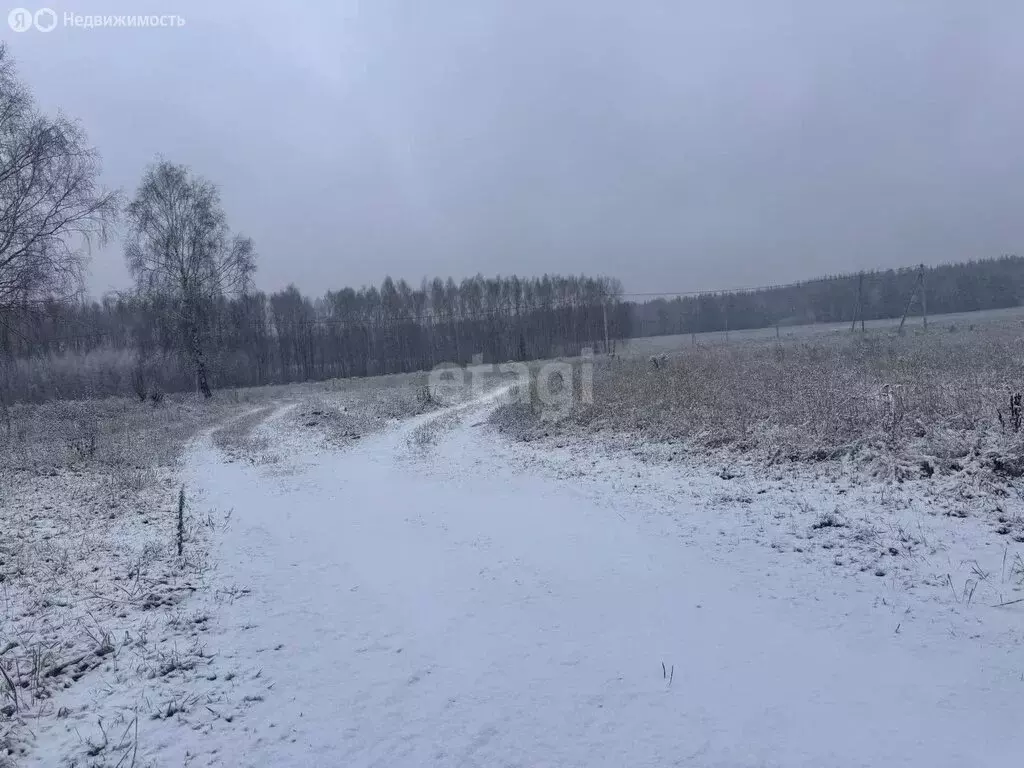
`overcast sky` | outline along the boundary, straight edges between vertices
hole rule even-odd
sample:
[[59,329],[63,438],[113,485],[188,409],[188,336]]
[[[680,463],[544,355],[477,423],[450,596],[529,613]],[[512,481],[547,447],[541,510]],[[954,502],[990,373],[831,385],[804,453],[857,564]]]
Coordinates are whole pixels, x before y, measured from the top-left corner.
[[[268,3],[257,0],[51,0],[57,14],[176,13],[187,21],[181,28],[32,30],[16,35],[1,19],[2,33],[41,106],[78,117],[103,155],[105,181],[133,192],[146,165],[160,153],[219,183],[231,225],[254,238],[261,259],[257,285],[271,291],[292,282],[308,293],[378,282],[387,274],[418,284],[423,275],[598,273],[620,276],[629,291],[689,290],[763,284],[871,267],[968,259],[1024,251],[1024,4],[1016,0],[706,0],[702,2],[581,0],[308,0]],[[94,254],[93,293],[128,285],[119,246]]]

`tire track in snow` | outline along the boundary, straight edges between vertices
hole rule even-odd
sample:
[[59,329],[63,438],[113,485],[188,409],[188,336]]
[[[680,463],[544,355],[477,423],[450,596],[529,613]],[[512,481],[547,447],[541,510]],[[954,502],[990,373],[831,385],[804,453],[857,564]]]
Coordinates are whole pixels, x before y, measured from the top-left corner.
[[[494,403],[495,394],[460,407],[461,421],[425,452],[409,456],[409,436],[446,412],[420,416],[342,452],[324,450],[280,429],[273,433],[274,446],[296,466],[287,482],[262,468],[223,463],[207,449],[197,448],[188,471],[210,506],[234,510],[220,565],[226,580],[251,587],[251,595],[228,606],[221,620],[221,651],[242,666],[258,667],[266,686],[263,705],[250,710],[243,725],[207,738],[194,749],[242,765],[720,765],[724,766],[1009,765],[1024,745],[1018,726],[1024,690],[1010,661],[982,648],[920,658],[880,632],[859,604],[810,605],[785,591],[768,599],[751,591],[737,572],[679,537],[658,536],[638,521],[639,490],[596,500],[583,488],[514,467],[491,435],[471,426]],[[662,676],[662,661],[675,669],[671,684]]]

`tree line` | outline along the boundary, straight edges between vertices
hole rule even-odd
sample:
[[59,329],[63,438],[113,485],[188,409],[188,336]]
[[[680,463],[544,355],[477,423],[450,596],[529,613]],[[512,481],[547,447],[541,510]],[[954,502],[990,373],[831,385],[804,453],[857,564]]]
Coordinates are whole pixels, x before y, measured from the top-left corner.
[[[598,276],[488,277],[424,279],[417,288],[388,276],[378,287],[340,288],[312,298],[292,286],[270,294],[252,289],[257,260],[253,240],[230,229],[216,185],[181,165],[162,159],[148,168],[132,198],[100,185],[100,157],[77,122],[41,113],[0,43],[0,402],[115,394],[197,389],[209,397],[217,386],[245,386],[423,370],[443,362],[505,362],[579,354],[584,347],[605,348],[605,341],[631,337],[851,320],[858,309],[865,320],[900,316],[920,276],[915,268],[821,278],[787,286],[628,302],[617,279]],[[929,310],[934,314],[1016,306],[1024,296],[1024,258],[1006,257],[922,269]],[[134,282],[134,290],[98,301],[84,300],[83,277],[89,246],[103,242],[118,223],[124,224],[125,261]]]
[[[730,291],[652,300],[630,304],[631,332],[636,336],[698,333],[814,323],[852,322],[859,303],[865,320],[901,317],[913,294],[919,273],[923,272],[928,313],[940,314],[1006,308],[1020,305],[1024,299],[1024,256],[1001,257],[921,268],[916,267],[873,271],[815,279],[789,285],[744,291]],[[920,305],[915,302],[911,313],[920,313]]]
[[[216,386],[256,385],[343,376],[367,376],[428,368],[440,362],[468,363],[479,355],[488,362],[578,354],[582,348],[628,334],[628,314],[618,299],[622,286],[612,278],[580,276],[508,277],[424,280],[417,289],[387,277],[379,287],[342,288],[319,297],[306,297],[294,286],[269,294],[253,290],[257,251],[251,239],[230,229],[216,185],[184,166],[162,159],[148,168],[131,200],[99,185],[100,157],[77,122],[40,113],[4,47],[0,44],[0,400],[116,394],[130,386],[142,397],[150,388],[180,390],[195,388],[209,398]],[[124,224],[126,262],[135,290],[97,302],[83,299],[83,274],[89,245],[104,242],[116,223]]]
[[453,278],[423,280],[418,288],[387,276],[379,287],[345,288],[314,298],[303,294],[294,286],[275,292],[247,291],[234,296],[209,296],[183,311],[180,300],[164,293],[112,296],[99,301],[66,302],[51,299],[10,314],[0,330],[0,355],[18,359],[82,358],[120,351],[116,359],[136,367],[120,376],[125,387],[137,376],[165,390],[203,389],[202,376],[211,390],[219,386],[251,386],[340,377],[367,376],[429,369],[440,363],[469,363],[479,354],[485,362],[519,361],[580,353],[584,347],[603,348],[606,324],[610,339],[628,336],[629,315],[625,304],[615,298],[622,288],[615,279],[550,275],[538,278],[476,276],[457,283]]

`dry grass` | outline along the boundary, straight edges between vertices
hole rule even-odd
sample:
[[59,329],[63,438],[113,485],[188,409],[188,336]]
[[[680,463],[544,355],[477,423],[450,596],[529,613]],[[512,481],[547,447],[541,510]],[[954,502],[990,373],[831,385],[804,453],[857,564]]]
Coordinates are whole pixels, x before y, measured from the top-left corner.
[[452,411],[440,415],[425,422],[414,429],[408,439],[408,446],[416,452],[428,452],[439,443],[443,436],[459,427],[463,421],[463,415],[457,411]]
[[[246,412],[271,393],[239,392],[207,402],[188,396],[167,397],[157,405],[130,397],[13,406],[0,412],[0,514],[4,522],[0,550],[0,754],[21,755],[27,747],[25,723],[40,717],[60,717],[60,692],[96,670],[110,678],[148,676],[181,633],[165,632],[166,615],[196,590],[205,566],[209,525],[187,506],[179,530],[176,474],[185,446],[197,433],[222,420]],[[179,536],[184,546],[180,556],[176,547]]]
[[214,430],[211,435],[213,444],[226,454],[235,458],[247,457],[254,462],[267,462],[273,456],[269,439],[258,433],[257,429],[277,408],[272,405],[256,407],[231,420]]
[[82,401],[59,401],[41,405],[15,405],[10,408],[6,418],[0,418],[0,460],[9,468],[30,472],[59,468],[82,467],[101,468],[110,472],[170,465],[180,453],[186,439],[202,426],[226,411],[225,404],[204,404],[194,398],[178,397],[156,406],[125,398]]
[[343,447],[382,430],[390,423],[424,413],[439,407],[427,395],[426,374],[399,374],[389,376],[364,379],[334,380],[314,385],[308,390],[307,395],[292,413],[292,428],[305,430],[315,430],[334,446]]
[[[138,358],[133,350],[101,348],[85,353],[55,354],[13,359],[7,357],[0,359],[0,398],[12,402],[43,402],[54,399],[73,399],[100,398],[131,395],[134,389],[133,376],[139,369]],[[142,369],[146,383],[177,391],[189,389],[194,379],[174,355],[157,355],[146,360]]]
[[506,405],[494,416],[499,425],[526,437],[568,429],[609,430],[639,434],[653,440],[674,440],[701,449],[726,447],[771,459],[820,460],[851,455],[872,458],[884,455],[955,470],[967,457],[1006,457],[994,469],[1016,474],[1024,433],[1015,431],[1009,412],[1011,394],[1024,389],[1024,348],[1019,321],[972,331],[941,329],[899,337],[887,332],[860,334],[843,333],[802,341],[757,341],[682,348],[656,367],[646,358],[603,360],[594,367],[592,406],[576,403],[568,419],[541,424],[534,409]]
[[193,516],[183,519],[182,538],[190,543],[184,557],[176,556],[173,475],[186,442],[198,431],[238,407],[230,403],[210,404],[179,396],[156,406],[126,398],[13,406],[0,415],[0,506],[4,523],[0,544],[0,650],[0,711],[0,753],[20,754],[25,748],[21,726],[27,718],[54,715],[61,692],[98,668],[112,674],[129,667],[144,675],[162,649],[159,642],[143,642],[148,629],[159,635],[161,610],[190,594],[197,570],[203,566],[202,526]]
[[[84,712],[63,713],[60,693],[87,675],[101,675],[113,685],[134,686],[133,679],[146,677],[152,687],[175,678],[182,686],[212,663],[198,642],[206,625],[180,620],[187,606],[196,605],[207,587],[208,555],[215,520],[192,508],[190,488],[179,526],[179,463],[190,440],[210,428],[215,445],[228,454],[261,460],[273,452],[258,427],[279,408],[297,404],[289,413],[323,409],[331,437],[368,433],[432,406],[419,397],[425,377],[395,376],[372,380],[338,381],[221,391],[209,402],[192,395],[169,395],[157,404],[131,396],[16,405],[0,410],[0,516],[4,524],[0,542],[0,765],[7,756],[17,759],[30,749],[32,729],[26,725],[41,718],[83,718]],[[111,754],[116,735],[103,733],[81,748],[93,764],[101,764],[98,751]]]

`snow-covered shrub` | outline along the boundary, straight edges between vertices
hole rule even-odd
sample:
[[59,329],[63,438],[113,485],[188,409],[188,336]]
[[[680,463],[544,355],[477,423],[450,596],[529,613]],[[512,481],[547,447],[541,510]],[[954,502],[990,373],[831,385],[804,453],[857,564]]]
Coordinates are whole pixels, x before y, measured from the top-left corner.
[[[953,334],[936,331],[899,336],[885,331],[865,334],[844,332],[801,339],[747,341],[680,347],[668,367],[659,362],[656,376],[649,358],[598,359],[593,370],[593,406],[575,405],[572,418],[547,429],[609,429],[642,434],[654,439],[675,439],[699,449],[732,447],[764,456],[768,460],[832,460],[845,456],[868,457],[898,474],[919,475],[923,459],[940,471],[954,470],[968,461],[992,465],[985,452],[1024,457],[1024,430],[1015,433],[1011,394],[1024,388],[1024,347],[1018,322],[986,325]],[[537,416],[528,409],[496,415],[506,425]],[[1000,427],[1000,408],[1008,427]]]

